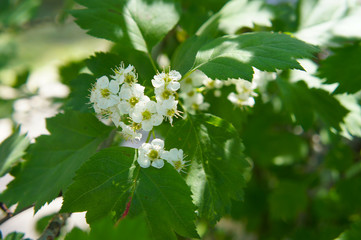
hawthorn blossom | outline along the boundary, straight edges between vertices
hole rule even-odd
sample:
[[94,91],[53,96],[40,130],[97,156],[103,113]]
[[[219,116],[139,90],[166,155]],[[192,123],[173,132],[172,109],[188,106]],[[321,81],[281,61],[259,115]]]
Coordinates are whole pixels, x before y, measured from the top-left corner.
[[180,83],[178,82],[181,78],[181,74],[177,71],[173,70],[168,73],[163,72],[158,74],[154,76],[152,80],[151,80],[153,87],[158,88],[164,87],[165,88],[172,91],[177,91],[180,87]]
[[196,70],[188,77],[183,80],[182,80],[180,88],[182,92],[187,93],[191,91],[195,88],[200,87],[205,79],[208,78],[204,73],[198,70]]
[[255,103],[254,96],[258,96],[257,95],[254,91],[255,87],[256,89],[256,84],[242,79],[238,79],[240,80],[233,81],[236,87],[236,91],[237,93],[232,92],[228,95],[227,99],[237,106],[241,107],[242,106],[248,106],[252,107]]
[[142,138],[142,134],[136,131],[136,129],[131,126],[129,126],[122,122],[119,123],[121,124],[119,124],[122,129],[121,134],[126,140],[132,140],[130,141],[137,140],[139,141]]
[[[119,83],[114,80],[109,81],[108,77],[104,76],[100,77],[102,78],[97,79],[97,81],[91,89],[90,102],[94,103],[98,106],[95,107],[101,109],[106,109],[119,103],[119,96],[117,96],[117,95],[119,91]],[[95,111],[99,111],[98,109]]]
[[153,126],[158,126],[162,123],[163,119],[163,116],[157,112],[156,106],[155,102],[150,100],[146,96],[145,100],[136,104],[133,111],[131,112],[130,116],[133,121],[137,123],[141,123],[142,127],[143,130],[148,131],[152,130]]
[[175,169],[179,172],[186,166],[186,161],[184,161],[183,151],[182,149],[178,149],[174,148],[169,151],[164,151],[161,156],[161,157],[172,165],[173,165]]
[[119,95],[119,96],[121,100],[118,106],[120,111],[123,113],[121,114],[127,114],[131,113],[134,109],[137,103],[144,101],[148,101],[149,99],[148,97],[144,95],[144,91],[145,87],[139,84],[134,84],[130,86],[126,84],[124,84],[121,88]]
[[206,110],[209,108],[210,104],[206,102],[204,102],[204,96],[200,93],[194,90],[184,94],[186,93],[182,93],[181,92],[180,97],[182,97],[184,101],[184,106],[190,113],[194,113],[199,110],[202,111]]
[[124,68],[124,64],[122,62],[118,68],[117,66],[115,70],[113,70],[114,73],[115,74],[110,77],[119,83],[119,85],[124,83],[128,85],[132,85],[132,84],[137,82],[137,77],[136,72],[134,66],[130,65],[129,64],[127,68]]
[[173,116],[174,117],[180,116],[180,112],[177,109],[178,102],[174,97],[170,97],[169,99],[159,102],[157,102],[157,109],[158,113],[162,115],[167,118],[172,125],[173,120]]
[[148,168],[150,165],[156,168],[161,168],[164,166],[164,162],[161,156],[163,156],[162,155],[164,151],[164,141],[156,138],[157,139],[153,139],[151,143],[143,143],[139,149],[138,150],[138,157],[137,161],[142,168]]

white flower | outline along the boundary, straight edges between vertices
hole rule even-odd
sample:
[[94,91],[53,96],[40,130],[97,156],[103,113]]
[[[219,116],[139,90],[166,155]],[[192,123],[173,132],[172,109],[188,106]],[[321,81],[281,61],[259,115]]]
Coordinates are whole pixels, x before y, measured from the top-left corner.
[[179,172],[186,166],[186,162],[184,160],[183,151],[182,149],[178,149],[174,148],[169,151],[164,151],[161,157],[172,165],[173,165],[175,169]]
[[228,96],[227,98],[234,104],[239,107],[244,106],[250,106],[252,107],[255,103],[255,101],[253,97],[258,95],[254,92],[255,87],[256,89],[256,84],[242,79],[237,79],[239,80],[234,80],[233,83],[235,84],[237,93],[231,92]]
[[142,134],[138,132],[136,132],[134,128],[125,124],[126,123],[120,122],[120,124],[119,124],[122,129],[121,134],[126,140],[132,140],[130,141],[137,140],[139,141],[142,137]]
[[166,87],[165,86],[164,84],[163,86],[159,87],[154,90],[157,101],[163,101],[168,99],[174,97],[175,91],[170,90]]
[[118,68],[117,66],[115,70],[112,71],[116,74],[110,77],[119,83],[119,85],[125,83],[129,85],[133,85],[132,84],[137,82],[137,77],[134,66],[130,65],[129,64],[127,68],[124,68],[124,64],[122,62]]
[[119,95],[122,100],[120,102],[118,106],[120,111],[124,114],[128,114],[133,111],[136,104],[142,101],[149,101],[148,97],[144,95],[144,90],[145,88],[139,84],[134,84],[130,86],[128,84],[124,84],[121,88]]
[[153,127],[153,126],[157,126],[161,124],[163,120],[163,116],[157,112],[156,105],[155,101],[150,101],[147,97],[146,100],[138,103],[135,105],[134,110],[130,115],[133,121],[137,123],[141,123],[142,127],[142,129],[146,131],[150,131]]
[[152,85],[156,88],[164,87],[165,88],[172,91],[177,91],[180,87],[180,83],[178,82],[181,78],[180,72],[173,70],[168,73],[163,72],[156,75],[155,75],[151,81],[152,81]]
[[161,168],[164,166],[164,162],[162,158],[161,157],[164,151],[164,141],[160,139],[155,139],[150,143],[143,143],[139,149],[138,152],[138,157],[137,161],[141,167],[146,168],[147,168],[151,165],[156,168]]
[[[117,94],[119,91],[119,85],[116,81],[112,80],[111,79],[110,83],[108,77],[104,76],[100,77],[102,78],[97,79],[97,81],[91,90],[91,92],[90,101],[96,105],[96,107],[94,108],[106,109],[119,103],[119,96],[118,98]],[[100,111],[96,109],[95,109],[95,111]]]
[[193,89],[201,86],[204,80],[204,79],[208,78],[204,73],[198,70],[197,70],[190,75],[190,76],[183,80],[182,80],[180,89],[181,89],[182,92],[187,93],[193,90]]
[[241,107],[244,106],[250,106],[252,107],[255,103],[255,101],[253,97],[251,97],[247,94],[237,94],[233,92],[232,92],[228,95],[227,99],[237,106]]
[[180,96],[183,98],[184,102],[184,106],[192,113],[193,113],[198,110],[199,110],[203,111],[208,109],[210,105],[209,103],[204,102],[204,98],[202,94],[197,92],[193,90],[194,91],[189,92],[186,94],[182,93]]
[[157,109],[158,113],[163,115],[163,116],[168,118],[170,123],[172,124],[174,115],[175,117],[180,116],[180,112],[177,110],[177,106],[178,102],[174,97],[170,97],[169,99],[163,101],[157,102]]
[[218,89],[222,88],[223,84],[223,81],[219,80],[220,79],[213,80],[209,78],[205,78],[207,79],[204,79],[203,84],[204,84],[206,88],[210,89],[214,89],[214,88]]

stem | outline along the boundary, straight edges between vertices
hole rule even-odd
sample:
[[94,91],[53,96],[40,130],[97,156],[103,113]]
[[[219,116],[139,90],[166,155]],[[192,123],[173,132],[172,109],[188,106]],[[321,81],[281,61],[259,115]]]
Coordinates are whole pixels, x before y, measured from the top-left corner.
[[154,129],[152,129],[153,139],[155,139],[156,138]]
[[61,229],[65,224],[67,219],[69,218],[71,214],[69,213],[60,213],[62,214],[57,214],[57,215],[53,217],[49,224],[43,233],[38,239],[39,240],[52,240],[58,237],[60,233]]
[[156,73],[158,72],[158,70],[153,59],[152,58],[152,57],[149,52],[147,53],[148,57],[149,58],[153,68]]
[[187,72],[179,81],[180,82],[184,80],[185,79],[196,70],[198,69],[194,69],[192,70]]
[[13,217],[27,210],[28,209],[33,207],[35,205],[31,205],[29,206],[24,208],[17,212],[13,213],[10,212],[10,210],[8,214],[7,212],[7,216],[6,216],[2,219],[0,221],[0,225],[2,224]]
[[147,138],[146,143],[148,143],[150,139],[152,131],[149,131]]

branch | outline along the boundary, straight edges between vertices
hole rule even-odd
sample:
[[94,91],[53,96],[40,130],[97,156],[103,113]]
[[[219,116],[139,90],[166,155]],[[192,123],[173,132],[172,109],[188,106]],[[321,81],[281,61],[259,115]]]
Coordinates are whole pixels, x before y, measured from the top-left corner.
[[39,240],[52,240],[59,236],[61,229],[65,224],[67,219],[69,218],[71,214],[69,213],[62,213],[54,216],[47,227],[43,233],[38,239]]
[[2,210],[7,214],[4,218],[0,220],[0,225],[6,222],[6,221],[28,209],[33,207],[35,205],[31,205],[27,207],[26,207],[19,211],[14,213],[9,210],[5,204],[1,202],[0,205]]

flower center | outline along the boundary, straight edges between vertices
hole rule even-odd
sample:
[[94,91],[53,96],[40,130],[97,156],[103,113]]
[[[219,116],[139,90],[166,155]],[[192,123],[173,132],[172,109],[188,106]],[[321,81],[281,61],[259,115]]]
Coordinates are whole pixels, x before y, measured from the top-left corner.
[[136,97],[133,97],[131,98],[130,98],[128,102],[129,102],[129,103],[133,108],[139,101],[140,100]]
[[106,97],[110,96],[110,92],[109,89],[101,89],[101,92],[100,90],[102,97],[106,98]]
[[167,73],[166,76],[164,78],[165,83],[168,83],[172,81],[172,80]]
[[124,80],[124,82],[130,85],[135,82],[135,77],[133,75],[129,74],[127,74]]
[[145,110],[142,114],[143,120],[147,120],[151,119],[152,114],[147,110]]
[[165,99],[169,99],[169,98],[172,94],[172,92],[166,89],[165,89],[162,94],[162,98]]
[[158,151],[153,149],[148,153],[149,160],[150,159],[152,161],[156,160],[157,158],[158,160],[159,155]]
[[173,164],[174,164],[174,168],[178,171],[180,171],[183,167],[183,165],[181,161],[179,159],[178,161],[174,161]]
[[192,83],[192,79],[191,78],[187,78],[185,81],[185,83],[190,84]]
[[190,97],[194,96],[195,91],[194,93],[194,91],[191,91],[186,94]]
[[136,131],[136,130],[140,130],[142,127],[141,123],[139,123],[133,122],[131,128],[132,126],[132,129]]
[[173,109],[169,109],[167,112],[167,116],[170,116],[171,117],[175,115],[175,110]]

